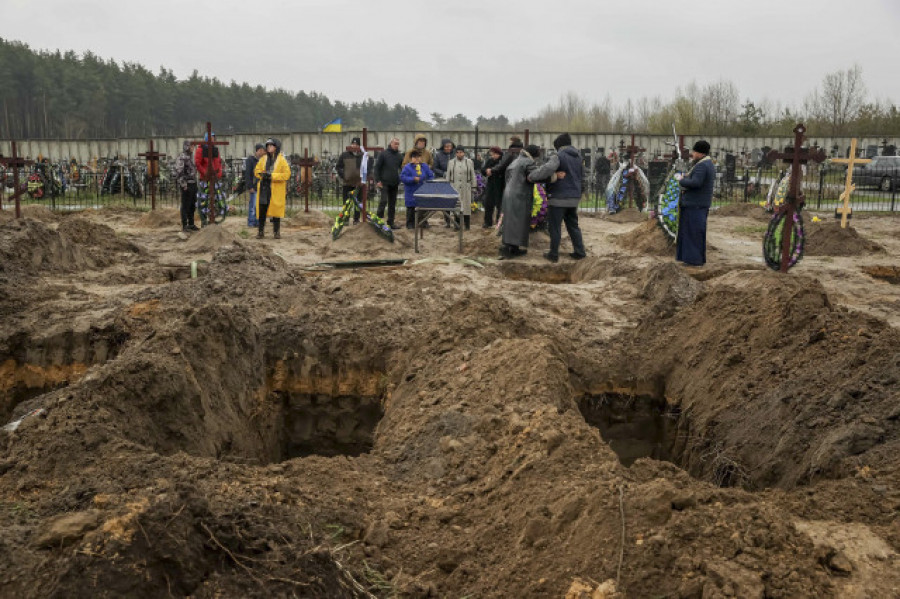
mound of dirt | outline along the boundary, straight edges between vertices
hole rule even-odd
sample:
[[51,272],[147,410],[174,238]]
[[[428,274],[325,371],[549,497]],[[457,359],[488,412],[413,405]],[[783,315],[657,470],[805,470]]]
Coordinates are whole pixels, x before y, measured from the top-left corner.
[[900,284],[900,267],[887,265],[872,265],[870,266],[863,266],[862,271],[874,278],[886,281],[891,284]]
[[607,221],[619,223],[633,223],[642,222],[648,220],[650,216],[646,213],[643,213],[632,207],[633,208],[628,208],[615,214],[605,216]]
[[239,238],[229,230],[219,225],[209,225],[192,234],[185,244],[185,248],[190,251],[200,253],[213,252],[221,247],[240,242]]
[[136,223],[136,227],[147,228],[179,228],[181,221],[179,209],[157,209],[144,213]]
[[496,233],[494,228],[488,229],[472,229],[464,234],[464,254],[471,256],[481,256],[494,257],[498,254],[499,248],[502,243],[501,239]]
[[312,210],[308,213],[302,212],[298,212],[294,214],[289,218],[284,220],[282,226],[294,229],[313,229],[330,228],[333,223],[333,219],[323,212],[316,210]]
[[625,249],[657,256],[671,256],[674,252],[674,245],[670,239],[661,229],[655,220],[648,220],[625,234],[616,236],[616,241]]
[[[45,222],[56,222],[60,217],[45,206],[41,205],[31,204],[21,207],[21,212],[22,218],[28,218]],[[15,210],[14,205],[8,203],[0,213],[0,222],[7,222],[15,219]]]
[[751,203],[734,203],[722,206],[710,212],[710,216],[725,216],[750,217],[762,221],[767,221],[771,219],[771,215],[767,213],[762,207],[757,204]]
[[863,238],[854,227],[841,228],[839,222],[827,222],[825,223],[809,223],[806,227],[806,236],[805,253],[812,256],[857,256],[867,254],[883,252],[884,248],[878,244]]
[[88,255],[96,266],[104,267],[121,260],[124,254],[141,254],[145,251],[139,246],[125,239],[120,238],[111,227],[76,216],[72,216],[62,220],[57,229],[58,233],[69,238],[73,242],[83,247]]
[[345,226],[340,236],[326,244],[322,253],[323,257],[342,256],[359,256],[375,258],[384,257],[393,257],[411,247],[413,240],[411,231],[400,230],[394,231],[394,239],[393,243],[383,237],[368,223],[361,223],[357,225],[349,225]]
[[44,222],[27,218],[0,224],[0,272],[9,273],[30,273],[36,270],[59,271],[68,271],[84,268],[88,261],[81,247],[66,235],[47,226]]

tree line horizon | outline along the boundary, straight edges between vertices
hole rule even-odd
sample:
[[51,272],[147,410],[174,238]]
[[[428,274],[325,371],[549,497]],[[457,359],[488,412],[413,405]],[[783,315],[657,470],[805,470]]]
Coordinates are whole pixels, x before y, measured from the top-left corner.
[[674,98],[644,97],[615,105],[609,97],[595,103],[570,90],[533,116],[513,121],[502,114],[472,119],[460,113],[449,117],[432,111],[426,121],[413,106],[370,99],[350,103],[333,101],[322,93],[276,89],[200,76],[196,70],[187,79],[178,79],[171,70],[161,67],[157,75],[138,63],[107,61],[88,51],[80,56],[73,51],[34,51],[25,43],[0,39],[0,139],[82,139],[188,135],[199,130],[206,121],[212,121],[222,135],[258,131],[319,131],[323,125],[339,117],[347,130],[456,130],[513,131],[568,131],[572,133],[623,132],[657,135],[671,135],[673,123],[680,134],[719,136],[786,136],[800,120],[822,136],[886,136],[900,134],[900,108],[890,100],[869,98],[860,65],[830,73],[797,106],[767,99],[742,98],[737,85],[725,79],[702,86],[693,81],[675,91]]

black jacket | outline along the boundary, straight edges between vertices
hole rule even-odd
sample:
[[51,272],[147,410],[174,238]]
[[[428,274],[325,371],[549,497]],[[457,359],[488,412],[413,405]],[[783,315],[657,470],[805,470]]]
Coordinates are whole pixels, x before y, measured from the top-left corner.
[[374,179],[376,183],[380,181],[383,185],[398,186],[400,182],[399,174],[403,158],[403,154],[388,147],[378,155],[374,168]]
[[355,154],[348,150],[342,153],[339,158],[336,165],[336,171],[338,175],[342,180],[344,186],[348,186],[355,187],[361,185],[361,165],[363,156],[362,152]]
[[505,179],[503,173],[498,171],[496,172],[492,170],[492,176],[488,177],[486,171],[488,169],[494,169],[501,161],[503,157],[496,159],[492,158],[488,158],[481,170],[481,174],[486,177],[486,185],[485,192],[491,196],[499,199],[502,195],[505,184]]
[[256,182],[254,173],[258,160],[255,154],[252,154],[246,158],[245,162],[244,175],[245,189],[249,191],[255,191],[256,187]]

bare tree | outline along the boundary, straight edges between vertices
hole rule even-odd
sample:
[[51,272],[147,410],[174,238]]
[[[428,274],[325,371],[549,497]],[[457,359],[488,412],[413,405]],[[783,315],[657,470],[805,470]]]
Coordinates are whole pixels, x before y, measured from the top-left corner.
[[825,75],[820,88],[816,90],[804,101],[804,108],[810,117],[817,119],[830,127],[832,136],[845,133],[849,123],[856,119],[866,99],[866,91],[862,76],[862,68],[857,64],[850,69],[837,71]]

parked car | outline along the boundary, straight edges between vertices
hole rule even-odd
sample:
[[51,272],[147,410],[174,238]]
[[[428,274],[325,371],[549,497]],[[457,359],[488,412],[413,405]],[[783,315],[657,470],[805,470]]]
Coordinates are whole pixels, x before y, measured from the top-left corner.
[[868,186],[875,186],[884,191],[891,191],[896,185],[900,184],[900,156],[875,156],[870,163],[854,167],[853,176],[854,183],[859,187]]

